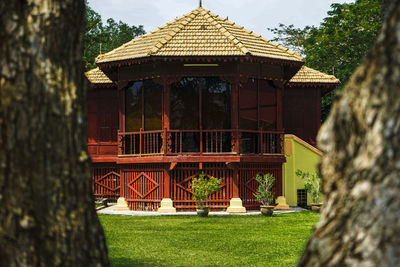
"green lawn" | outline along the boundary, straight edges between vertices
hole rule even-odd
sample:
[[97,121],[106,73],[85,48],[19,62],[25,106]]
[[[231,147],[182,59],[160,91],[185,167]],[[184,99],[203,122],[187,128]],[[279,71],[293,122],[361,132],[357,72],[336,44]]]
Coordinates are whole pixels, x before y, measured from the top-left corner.
[[109,257],[113,266],[264,266],[294,266],[298,259],[310,235],[313,225],[318,221],[319,215],[311,212],[276,215],[272,217],[254,216],[211,216],[207,218],[200,218],[193,216],[130,217],[132,216],[99,215],[100,219],[105,230],[109,252]]

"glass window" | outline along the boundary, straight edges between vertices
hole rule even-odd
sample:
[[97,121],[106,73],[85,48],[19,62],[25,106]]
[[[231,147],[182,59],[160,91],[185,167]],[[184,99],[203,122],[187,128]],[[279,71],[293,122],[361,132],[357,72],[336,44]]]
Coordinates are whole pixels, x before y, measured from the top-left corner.
[[162,86],[156,83],[152,80],[145,80],[143,86],[144,84],[144,119],[145,117],[144,126],[145,131],[159,130],[163,129],[162,128]]
[[178,82],[171,85],[171,113],[170,124],[172,129],[187,130],[199,129],[199,84],[197,78],[184,78]]
[[257,79],[249,79],[248,83],[242,84],[242,85],[239,91],[239,125],[240,129],[244,129],[257,130],[258,125],[257,118]]
[[260,86],[260,127],[264,130],[275,130],[276,128],[277,107],[276,98],[276,89],[271,85],[269,81],[264,80],[260,80],[259,84]]
[[138,81],[133,83],[127,88],[125,102],[126,100],[126,114],[125,118],[126,122],[126,132],[135,132],[139,131],[142,126],[142,99],[143,81]]
[[230,84],[226,83],[222,81],[217,77],[207,77],[202,80],[202,123],[203,129],[231,129],[231,89]]

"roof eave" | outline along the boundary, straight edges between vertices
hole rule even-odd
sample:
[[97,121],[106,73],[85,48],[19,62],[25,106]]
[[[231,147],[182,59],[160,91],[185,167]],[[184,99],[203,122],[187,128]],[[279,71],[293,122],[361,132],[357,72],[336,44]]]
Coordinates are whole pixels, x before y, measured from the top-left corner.
[[96,62],[97,65],[100,69],[107,68],[136,65],[149,62],[160,61],[172,62],[173,61],[200,61],[204,60],[206,61],[210,60],[217,61],[225,60],[234,61],[254,61],[264,63],[269,63],[281,65],[298,66],[304,65],[304,61],[300,60],[293,60],[278,58],[269,57],[265,57],[250,55],[236,55],[222,56],[218,55],[198,56],[153,56],[155,55],[138,58],[118,60],[114,61]]

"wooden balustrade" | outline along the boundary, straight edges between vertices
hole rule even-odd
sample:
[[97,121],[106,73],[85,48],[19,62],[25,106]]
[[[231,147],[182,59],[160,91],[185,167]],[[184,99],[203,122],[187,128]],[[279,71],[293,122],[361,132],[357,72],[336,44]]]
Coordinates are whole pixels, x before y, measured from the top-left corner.
[[283,154],[283,132],[274,131],[250,130],[233,130],[224,129],[220,130],[172,130],[150,131],[128,132],[118,132],[118,152],[119,156],[143,156],[172,155],[189,154],[193,155],[214,154],[260,154],[264,155],[269,154]]
[[128,156],[148,156],[164,154],[162,149],[163,145],[164,131],[141,131],[139,132],[130,132],[118,133],[119,138],[119,155]]
[[239,140],[240,146],[239,148],[240,154],[283,154],[283,132],[272,131],[240,130],[239,133]]

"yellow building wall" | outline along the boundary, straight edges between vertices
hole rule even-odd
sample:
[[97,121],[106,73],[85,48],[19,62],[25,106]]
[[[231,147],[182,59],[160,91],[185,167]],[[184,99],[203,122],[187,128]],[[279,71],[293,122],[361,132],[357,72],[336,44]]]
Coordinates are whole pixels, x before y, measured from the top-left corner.
[[[311,145],[294,135],[287,134],[285,137],[285,149],[286,163],[283,164],[283,178],[284,176],[283,190],[286,200],[287,204],[290,206],[297,206],[297,189],[304,189],[304,184],[301,178],[296,175],[296,170],[300,169],[305,172],[309,172],[311,174],[316,171],[322,155],[321,151]],[[310,194],[307,194],[307,205],[310,205],[311,201],[311,197]]]

